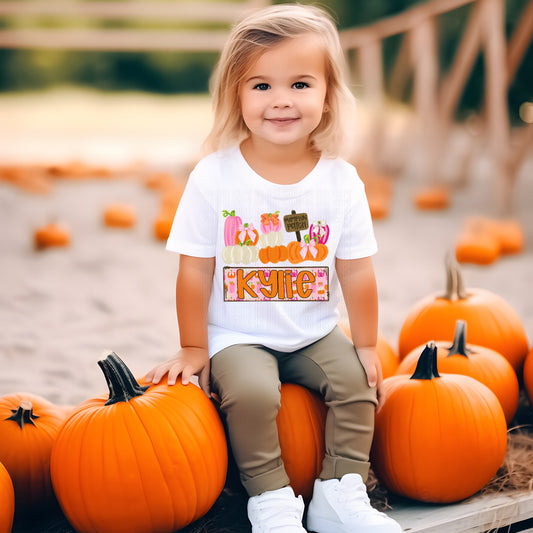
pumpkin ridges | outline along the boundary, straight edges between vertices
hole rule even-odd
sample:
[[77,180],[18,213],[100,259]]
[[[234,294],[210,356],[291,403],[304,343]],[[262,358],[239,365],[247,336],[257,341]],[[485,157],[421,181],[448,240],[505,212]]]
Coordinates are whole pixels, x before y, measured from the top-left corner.
[[456,320],[460,318],[468,322],[470,343],[488,347],[503,355],[511,364],[516,371],[520,369],[528,349],[527,337],[520,318],[508,302],[499,296],[487,290],[478,288],[465,290],[461,298],[462,277],[456,260],[448,257],[447,262],[447,285],[453,287],[443,295],[431,294],[416,302],[409,312],[400,330],[398,346],[399,358],[403,359],[408,352],[432,339],[451,340],[450,336],[454,329]]
[[[468,497],[488,483],[504,459],[507,441],[506,425],[502,409],[495,395],[486,387],[472,378],[460,375],[442,374],[431,379],[419,379],[398,375],[386,379],[383,383],[385,402],[380,411],[376,413],[376,423],[371,455],[376,475],[390,490],[411,498],[437,503],[448,503]],[[463,476],[468,469],[469,475]]]
[[314,482],[320,472],[324,451],[324,431],[327,408],[317,394],[302,386],[291,383],[283,383],[281,390],[281,407],[276,420],[278,428],[282,458],[292,486],[297,494],[302,494],[305,500],[309,500],[311,496]]
[[[125,388],[139,388],[140,394],[116,390],[125,384],[107,377],[111,397],[124,397],[124,401],[103,405],[110,399],[103,396],[87,401],[73,413],[63,428],[54,446],[51,469],[54,485],[58,487],[58,498],[65,514],[74,527],[80,532],[119,533],[139,533],[149,531],[171,532],[184,527],[191,521],[207,512],[222,490],[225,479],[227,456],[225,436],[216,411],[203,392],[194,384],[169,386],[165,383],[145,387],[126,384]],[[79,480],[78,499],[70,493]],[[128,480],[128,496],[124,494],[124,479]],[[110,364],[114,364],[115,355],[107,359]],[[200,419],[203,424],[195,424]]]
[[[466,322],[457,319],[453,342],[451,346],[445,341],[437,341],[437,350],[438,364],[442,373],[462,374],[476,379],[488,387],[496,396],[502,405],[507,423],[510,423],[517,410],[519,397],[519,388],[518,379],[514,370],[508,360],[499,353],[489,348],[472,344],[466,342]],[[412,372],[423,346],[422,345],[409,352],[397,368],[397,374],[408,374]]]
[[[53,501],[54,497],[49,470],[50,455],[53,442],[65,417],[64,413],[52,403],[42,397],[29,393],[14,393],[0,397],[0,460],[10,475],[14,487],[16,498],[16,511],[19,513],[30,507],[36,511],[40,511]],[[34,418],[34,424],[27,423],[21,428],[18,422],[13,419],[13,411],[17,411],[22,402],[28,402],[39,418]]]

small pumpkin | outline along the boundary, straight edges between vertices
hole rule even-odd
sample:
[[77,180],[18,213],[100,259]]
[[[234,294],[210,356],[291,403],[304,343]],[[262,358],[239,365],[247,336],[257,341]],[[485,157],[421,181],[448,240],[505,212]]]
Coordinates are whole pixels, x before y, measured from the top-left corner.
[[417,500],[435,503],[449,503],[465,499],[480,490],[493,478],[505,457],[507,442],[507,428],[503,411],[498,399],[485,385],[470,377],[457,374],[439,374],[437,366],[437,347],[430,341],[420,355],[417,367],[413,375],[397,375],[385,379],[382,385],[385,399],[381,409],[376,413],[374,439],[371,452],[372,465],[378,479],[392,492]]
[[279,246],[270,246],[263,248],[259,249],[259,259],[263,264],[270,263],[276,263],[287,260],[288,256],[288,251],[286,246],[281,245]]
[[153,231],[155,238],[159,240],[166,241],[169,237],[173,222],[174,218],[174,213],[168,210],[161,209],[157,215],[153,222]]
[[144,184],[146,188],[156,190],[164,190],[171,186],[175,183],[175,179],[173,175],[167,172],[154,172],[147,175],[144,179]]
[[498,240],[490,233],[471,230],[462,230],[459,234],[456,240],[455,247],[456,258],[459,263],[470,263],[482,265],[488,265],[494,263],[500,256],[500,245]]
[[222,251],[222,258],[225,263],[230,264],[249,264],[258,260],[259,252],[257,246],[248,246],[235,245],[224,247]]
[[465,219],[464,228],[465,232],[483,233],[497,242],[501,254],[514,254],[522,252],[524,245],[524,237],[522,228],[520,222],[511,218],[499,219],[477,216],[472,216]]
[[259,236],[258,244],[257,245],[261,248],[265,248],[269,246],[273,247],[275,246],[279,246],[283,245],[283,235],[281,231],[272,231],[268,233],[264,233]]
[[[437,341],[437,359],[440,372],[466,375],[478,380],[485,385],[496,395],[502,406],[507,424],[511,422],[518,408],[519,394],[519,385],[517,375],[510,363],[500,354],[489,348],[467,343],[466,335],[467,325],[464,320],[457,320],[453,342],[450,346],[449,341]],[[397,369],[396,374],[411,374],[415,369],[423,345],[412,350],[401,362]]]
[[324,456],[324,437],[327,408],[318,394],[304,387],[291,383],[284,383],[281,387],[281,407],[277,416],[277,423],[282,459],[292,486],[296,494],[301,494],[305,500],[311,499],[314,482],[322,470],[322,463]]
[[226,210],[222,210],[222,214],[225,219],[224,226],[224,242],[226,247],[235,245],[235,237],[239,227],[242,226],[242,219],[235,214],[235,210],[230,211]]
[[201,389],[194,384],[169,386],[165,383],[141,387],[119,356],[113,353],[98,363],[104,373],[110,394],[88,400],[78,406],[63,425],[52,450],[51,472],[54,489],[64,514],[79,533],[171,533],[184,527],[207,512],[222,491],[226,477],[227,461],[227,446],[223,427],[215,408]]
[[447,254],[446,259],[446,268],[447,284],[445,292],[431,294],[419,300],[409,311],[400,329],[398,351],[401,360],[412,350],[434,339],[452,341],[456,320],[461,319],[468,323],[469,341],[473,344],[488,347],[504,356],[518,373],[529,349],[528,339],[523,325],[519,316],[509,303],[500,296],[486,289],[476,288],[465,289],[458,263],[453,254]]
[[52,447],[61,425],[66,417],[64,410],[40,396],[22,392],[5,395],[0,398],[0,461],[8,471],[13,483],[16,497],[17,513],[32,508],[40,511],[55,500],[50,475],[50,459]]
[[310,225],[309,231],[309,235],[310,239],[314,239],[317,243],[326,244],[329,237],[330,232],[330,228],[324,221],[318,221]]
[[261,220],[260,227],[263,234],[267,234],[273,232],[279,232],[281,229],[281,222],[279,219],[279,211],[272,213],[265,213],[261,214]]
[[328,247],[324,244],[319,243],[309,238],[309,234],[304,236],[304,241],[292,241],[287,245],[288,253],[288,259],[291,263],[296,264],[306,261],[321,261],[327,257],[328,253]]
[[8,472],[4,466],[0,462],[0,533],[11,533],[14,516],[15,498],[13,485]]
[[34,232],[34,248],[37,250],[43,250],[52,247],[66,247],[70,245],[71,238],[69,229],[65,225],[53,222],[39,227]]
[[11,166],[0,166],[0,181],[5,181],[27,192],[41,194],[50,193],[53,187],[52,181],[43,168],[36,165],[15,165]]
[[416,208],[423,210],[436,210],[448,208],[450,203],[450,197],[448,188],[444,186],[431,186],[420,190],[415,194],[414,201]]
[[255,246],[259,239],[259,235],[258,231],[254,228],[253,224],[247,223],[239,225],[235,234],[235,239],[234,244],[244,246]]
[[135,208],[131,205],[123,203],[116,203],[108,205],[104,210],[103,215],[104,224],[109,227],[128,228],[133,227],[136,222],[136,213]]

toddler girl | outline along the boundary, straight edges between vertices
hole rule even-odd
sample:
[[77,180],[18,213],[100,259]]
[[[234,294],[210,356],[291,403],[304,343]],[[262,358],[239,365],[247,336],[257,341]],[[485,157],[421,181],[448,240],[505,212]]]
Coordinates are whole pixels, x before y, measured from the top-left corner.
[[[377,250],[364,188],[354,168],[338,156],[349,143],[354,99],[345,82],[343,54],[335,25],[326,13],[317,7],[282,4],[253,13],[233,28],[213,76],[214,123],[206,142],[210,152],[193,170],[180,203],[166,247],[180,254],[176,299],[181,348],[175,357],[149,371],[147,379],[157,384],[167,372],[169,385],[179,377],[184,385],[196,374],[203,391],[218,394],[226,418],[231,445],[244,487],[249,494],[248,513],[253,533],[305,533],[302,523],[304,508],[302,497],[293,493],[281,458],[276,419],[280,404],[280,382],[294,382],[319,392],[328,407],[325,435],[325,458],[307,511],[307,529],[319,533],[393,533],[401,531],[399,524],[371,507],[364,483],[367,478],[375,412],[382,375],[376,351],[377,329],[377,291],[371,257]],[[337,327],[339,316],[337,307],[343,296],[349,319],[352,342]]]

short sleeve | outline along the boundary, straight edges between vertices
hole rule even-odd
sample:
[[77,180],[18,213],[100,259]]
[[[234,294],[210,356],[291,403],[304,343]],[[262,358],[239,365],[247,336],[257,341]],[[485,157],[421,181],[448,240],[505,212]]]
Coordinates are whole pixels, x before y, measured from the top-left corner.
[[346,198],[346,207],[344,221],[343,230],[336,253],[336,257],[340,259],[356,259],[373,255],[378,251],[377,242],[374,233],[371,215],[363,183],[355,171],[352,185]]
[[214,176],[202,165],[198,165],[193,171],[190,176],[176,212],[170,233],[166,245],[166,249],[185,255],[197,257],[214,257],[216,253],[216,241],[217,227],[213,203],[209,193],[210,189],[210,181]]

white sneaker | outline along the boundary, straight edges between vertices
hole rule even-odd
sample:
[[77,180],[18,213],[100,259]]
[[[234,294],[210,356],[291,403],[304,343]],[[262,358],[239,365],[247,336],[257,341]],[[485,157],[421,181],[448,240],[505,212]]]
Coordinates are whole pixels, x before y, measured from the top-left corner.
[[250,497],[247,504],[248,517],[252,526],[252,533],[307,533],[302,524],[302,519],[304,511],[304,503],[301,495],[296,497],[291,487],[287,486],[280,489],[265,492],[257,496]]
[[322,481],[316,480],[314,486],[313,496],[308,508],[307,521],[308,532],[323,533],[399,533],[403,531],[399,524],[391,518],[371,507],[364,482],[359,474],[347,474],[340,480],[335,479]]

